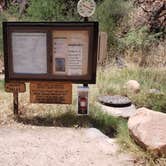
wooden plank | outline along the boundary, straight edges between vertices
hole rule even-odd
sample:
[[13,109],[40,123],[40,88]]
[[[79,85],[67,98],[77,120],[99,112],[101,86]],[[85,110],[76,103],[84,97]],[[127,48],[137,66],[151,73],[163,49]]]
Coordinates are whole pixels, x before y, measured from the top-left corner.
[[107,54],[108,56],[107,52],[107,48],[108,36],[106,32],[100,32],[99,37],[99,43],[98,58],[98,63],[103,63],[103,60],[104,62],[107,58]]
[[72,85],[71,83],[53,82],[31,82],[30,85],[30,102],[33,103],[39,103],[56,104],[71,104],[72,102]]
[[24,82],[5,82],[5,91],[8,92],[14,93],[15,92],[25,92],[26,91],[26,87]]

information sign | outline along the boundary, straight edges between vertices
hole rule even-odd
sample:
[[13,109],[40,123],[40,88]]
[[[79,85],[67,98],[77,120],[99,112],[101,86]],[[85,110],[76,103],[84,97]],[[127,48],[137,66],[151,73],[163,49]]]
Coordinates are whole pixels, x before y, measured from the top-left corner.
[[21,22],[3,22],[4,36],[4,43],[5,77],[5,81],[24,81],[28,82],[35,81],[53,81],[79,83],[88,84],[92,84],[96,82],[96,68],[97,58],[98,36],[98,22],[56,22],[52,23],[44,22],[27,22],[29,23]]
[[46,62],[47,58],[46,37],[46,33],[18,33],[13,32],[12,35],[12,45],[13,65],[13,72],[16,73],[23,73],[36,74],[34,73],[46,74],[47,72],[47,66]]
[[30,85],[30,102],[33,103],[40,103],[57,104],[71,104],[72,102],[72,85],[71,83],[53,82],[31,82]]
[[[88,73],[88,44],[89,42],[88,31],[55,31],[53,34],[53,66],[54,74],[64,75],[71,76],[76,76],[87,75]],[[66,37],[61,37],[64,36]]]
[[6,82],[5,85],[5,91],[8,92],[14,93],[15,92],[25,92],[26,90],[26,88],[25,83],[19,82]]

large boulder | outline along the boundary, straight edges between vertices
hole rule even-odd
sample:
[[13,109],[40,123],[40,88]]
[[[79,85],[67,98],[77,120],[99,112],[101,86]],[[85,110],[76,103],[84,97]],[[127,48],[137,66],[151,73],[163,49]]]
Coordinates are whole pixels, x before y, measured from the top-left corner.
[[129,118],[128,125],[129,130],[130,134],[133,138],[140,146],[149,151],[155,154],[160,155],[166,155],[166,114],[159,112],[153,111],[146,108],[139,108],[136,113]]
[[129,80],[129,81],[125,83],[124,88],[128,91],[126,92],[134,93],[138,93],[140,90],[140,83],[139,85],[138,81],[134,80]]

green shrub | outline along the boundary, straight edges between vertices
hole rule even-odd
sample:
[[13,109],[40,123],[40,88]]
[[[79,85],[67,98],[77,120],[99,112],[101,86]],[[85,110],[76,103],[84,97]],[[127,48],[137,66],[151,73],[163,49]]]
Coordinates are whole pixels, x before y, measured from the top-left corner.
[[149,33],[148,28],[146,26],[142,26],[142,27],[135,29],[130,29],[130,31],[125,35],[121,38],[119,40],[124,46],[125,47],[127,48],[125,49],[132,49],[136,50],[141,49],[145,49],[149,48],[152,44],[159,42],[158,37],[159,39],[161,35],[162,37],[162,32],[158,33]]
[[93,105],[95,104],[90,104],[90,114],[89,116],[92,126],[101,130],[102,132],[111,137],[115,137],[118,126],[121,121],[124,121],[120,118],[117,118],[107,114],[108,113],[105,113],[101,112],[101,108],[97,106]]
[[4,80],[0,80],[0,92],[2,90],[3,92],[4,88]]
[[147,28],[145,27],[140,27],[142,28],[130,30],[124,37],[119,40],[128,48],[130,47],[130,48],[132,47],[134,49],[140,49],[142,46],[146,38],[147,34]]
[[109,45],[111,48],[111,45],[117,47],[118,45],[118,41],[116,35],[116,33],[120,24],[120,23],[123,19],[128,13],[129,7],[130,9],[130,4],[128,1],[122,0],[104,0],[97,8],[96,14],[96,18],[100,23],[100,28],[102,31],[106,31],[108,33]]
[[56,20],[59,15],[60,11],[60,5],[58,0],[52,0],[48,1],[42,0],[31,0],[30,3],[30,5],[27,11],[28,12],[28,16],[30,16],[33,20],[50,21]]
[[3,36],[2,23],[3,21],[7,21],[6,17],[4,16],[6,15],[1,14],[0,17],[0,56],[2,56],[3,52]]
[[8,9],[8,13],[13,17],[13,16],[18,18],[19,16],[19,4],[18,3],[14,3],[10,5]]
[[51,0],[47,1],[43,0],[30,0],[28,9],[27,10],[27,15],[29,18],[30,19],[36,21],[61,21],[66,20],[64,21],[73,20],[79,20],[78,15],[76,11],[77,2],[76,2],[72,0],[67,1],[63,0]]
[[151,94],[147,92],[148,93],[142,92],[139,94],[134,96],[130,96],[132,100],[136,105],[138,107],[146,107],[153,110],[162,112],[166,113],[166,94]]

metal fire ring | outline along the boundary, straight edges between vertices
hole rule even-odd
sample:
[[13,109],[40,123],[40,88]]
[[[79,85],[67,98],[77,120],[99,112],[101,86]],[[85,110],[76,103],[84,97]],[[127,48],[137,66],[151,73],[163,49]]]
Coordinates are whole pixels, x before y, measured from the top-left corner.
[[124,107],[131,106],[132,102],[131,101],[128,97],[117,95],[113,96],[105,95],[107,96],[102,96],[98,97],[98,101],[103,104],[108,106],[115,107]]

